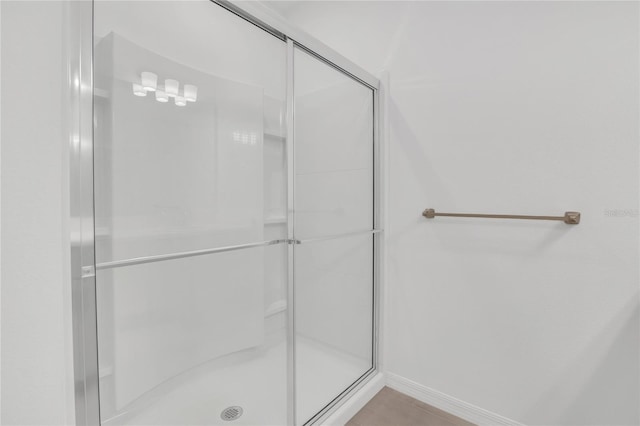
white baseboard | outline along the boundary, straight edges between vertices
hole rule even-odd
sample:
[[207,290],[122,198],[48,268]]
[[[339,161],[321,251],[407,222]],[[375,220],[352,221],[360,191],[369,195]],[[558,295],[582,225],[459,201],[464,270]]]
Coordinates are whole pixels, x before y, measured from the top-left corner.
[[433,389],[427,387],[396,374],[386,372],[386,382],[387,386],[432,406],[480,426],[508,425],[509,426],[525,426],[520,423],[465,402]]
[[385,379],[383,373],[378,373],[373,377],[360,389],[322,423],[325,426],[343,426],[368,402],[385,386]]

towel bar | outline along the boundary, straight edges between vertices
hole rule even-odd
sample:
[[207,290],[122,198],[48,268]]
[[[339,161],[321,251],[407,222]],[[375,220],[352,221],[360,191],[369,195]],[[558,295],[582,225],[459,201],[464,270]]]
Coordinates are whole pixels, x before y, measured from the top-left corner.
[[566,224],[572,225],[576,225],[580,223],[580,212],[565,212],[563,216],[545,216],[523,215],[484,214],[454,213],[439,213],[432,209],[425,209],[422,214],[425,218],[431,219],[438,216],[449,217],[489,218],[502,219],[516,219],[539,220],[543,220],[562,221]]

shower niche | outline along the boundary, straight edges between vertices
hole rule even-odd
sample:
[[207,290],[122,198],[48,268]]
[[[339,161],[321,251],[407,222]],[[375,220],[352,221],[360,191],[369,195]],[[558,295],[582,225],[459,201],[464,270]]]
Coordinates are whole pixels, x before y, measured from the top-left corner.
[[102,425],[197,425],[228,424],[299,425],[317,423],[346,393],[375,373],[375,296],[377,263],[375,102],[377,89],[346,73],[285,36],[268,32],[213,2],[205,1],[95,2],[93,6],[93,201],[99,400],[99,418]]

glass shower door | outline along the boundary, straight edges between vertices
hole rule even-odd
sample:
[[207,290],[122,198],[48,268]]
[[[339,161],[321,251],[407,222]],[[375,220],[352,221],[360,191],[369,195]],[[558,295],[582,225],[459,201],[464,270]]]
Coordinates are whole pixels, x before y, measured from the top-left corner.
[[287,250],[282,241],[287,236],[285,135],[283,124],[286,72],[286,43],[211,2],[203,1],[96,1],[94,9],[94,67],[96,278],[101,421],[106,425],[213,425],[233,420],[236,425],[281,425],[287,423],[287,335],[286,324]]
[[294,51],[295,136],[294,185],[295,237],[300,243],[294,246],[296,424],[305,424],[356,381],[373,368],[374,224],[374,119],[373,90],[298,47]]
[[[219,425],[300,425],[319,418],[330,404],[374,367],[374,93],[371,88],[316,57],[207,0],[183,1],[94,1],[94,178],[97,330],[98,335],[100,415],[103,425]],[[286,100],[292,94],[293,137],[285,132]],[[293,59],[293,76],[287,76],[287,62]],[[293,82],[293,93],[287,93],[287,84]]]

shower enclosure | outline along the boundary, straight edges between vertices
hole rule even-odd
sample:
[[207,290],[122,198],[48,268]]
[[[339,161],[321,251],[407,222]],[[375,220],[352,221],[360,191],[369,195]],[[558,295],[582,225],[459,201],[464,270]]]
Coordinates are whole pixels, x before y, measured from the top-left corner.
[[204,1],[112,1],[78,2],[69,9],[76,32],[70,31],[69,46],[78,54],[69,66],[74,118],[71,141],[75,367],[77,423],[112,425],[183,425],[187,424],[300,425],[319,422],[376,372],[379,235],[379,159],[377,137],[378,81],[322,45],[268,14],[250,13],[229,3]]

